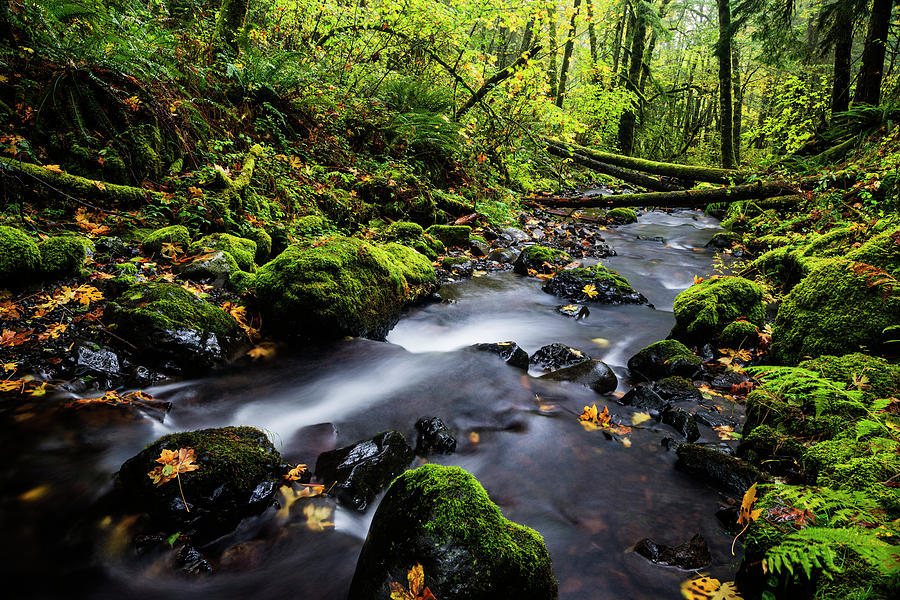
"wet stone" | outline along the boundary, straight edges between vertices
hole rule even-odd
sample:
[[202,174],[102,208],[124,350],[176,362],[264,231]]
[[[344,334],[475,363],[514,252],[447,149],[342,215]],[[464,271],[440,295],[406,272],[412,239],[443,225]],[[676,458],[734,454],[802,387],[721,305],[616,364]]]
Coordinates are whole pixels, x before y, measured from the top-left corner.
[[635,545],[634,551],[638,554],[657,564],[676,567],[687,570],[699,569],[708,566],[712,561],[708,545],[703,537],[697,533],[689,541],[674,547],[663,544],[659,544],[648,538],[643,539]]
[[722,490],[740,496],[754,483],[764,481],[768,478],[751,465],[733,456],[729,456],[718,450],[695,444],[680,444],[676,450],[678,457],[675,467]]
[[491,249],[489,245],[485,243],[474,239],[469,241],[469,249],[472,255],[476,257],[484,257],[490,255]]
[[541,379],[556,381],[566,381],[584,385],[601,394],[610,392],[616,389],[618,381],[616,376],[610,367],[601,361],[595,360],[586,360],[577,364],[555,370],[542,376]]
[[531,237],[525,232],[520,229],[513,227],[507,227],[500,231],[500,239],[512,244],[516,244],[531,240]]
[[110,350],[99,347],[94,348],[93,346],[82,345],[77,348],[76,355],[76,373],[80,376],[86,374],[105,376],[118,376],[120,373],[120,365],[118,355]]
[[485,352],[489,352],[497,355],[509,365],[527,372],[529,365],[529,357],[526,351],[517,345],[515,342],[507,341],[508,342],[488,343],[481,343],[475,344],[471,347],[478,351]]
[[416,454],[420,456],[426,456],[432,454],[451,454],[456,451],[457,441],[452,432],[439,417],[433,417],[429,418],[423,417],[416,422],[415,427],[417,431]]
[[315,473],[342,505],[357,511],[364,512],[375,499],[378,493],[409,466],[414,457],[414,453],[401,433],[394,431],[386,431],[369,440],[321,454],[316,463]]
[[577,349],[559,343],[555,343],[542,347],[531,356],[530,363],[531,367],[547,371],[552,371],[571,366],[590,360],[589,356]]
[[631,406],[637,409],[648,411],[653,411],[660,413],[670,407],[670,404],[666,401],[648,385],[644,384],[638,384],[631,389],[621,398],[620,402],[627,406]]
[[500,247],[502,248],[496,248],[491,251],[489,255],[489,260],[501,263],[511,263],[515,261],[520,253],[512,249]]
[[689,442],[693,442],[700,438],[700,432],[693,415],[681,408],[677,407],[665,410],[662,414],[662,422],[672,427],[679,433]]

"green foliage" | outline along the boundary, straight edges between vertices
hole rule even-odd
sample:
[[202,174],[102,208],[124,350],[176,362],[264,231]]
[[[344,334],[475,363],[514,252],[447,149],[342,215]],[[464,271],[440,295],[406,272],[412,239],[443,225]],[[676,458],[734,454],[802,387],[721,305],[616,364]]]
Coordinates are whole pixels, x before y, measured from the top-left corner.
[[876,533],[856,527],[850,528],[829,528],[809,527],[789,536],[768,550],[764,559],[764,564],[768,571],[775,573],[786,571],[795,576],[795,570],[801,571],[810,579],[814,570],[821,571],[830,577],[832,573],[841,572],[841,568],[836,563],[842,556],[840,551],[845,550],[851,552],[884,575],[893,575],[900,571],[900,563],[897,559],[900,548],[891,545],[880,539]]

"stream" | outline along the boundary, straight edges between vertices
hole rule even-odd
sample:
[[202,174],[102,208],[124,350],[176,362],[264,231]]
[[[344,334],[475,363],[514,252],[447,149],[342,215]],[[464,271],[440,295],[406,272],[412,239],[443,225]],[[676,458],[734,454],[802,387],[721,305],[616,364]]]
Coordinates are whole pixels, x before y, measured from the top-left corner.
[[[359,339],[345,340],[243,369],[220,372],[207,379],[172,383],[145,390],[174,406],[162,423],[152,419],[108,421],[43,417],[40,409],[23,425],[4,417],[1,447],[7,459],[0,473],[4,491],[0,508],[3,571],[26,583],[32,597],[137,598],[345,598],[374,508],[361,515],[338,507],[333,531],[313,532],[273,527],[272,510],[245,521],[234,535],[213,543],[218,551],[240,542],[235,560],[208,577],[188,579],[157,561],[125,551],[127,523],[86,515],[109,488],[119,465],[161,434],[226,425],[254,425],[267,431],[287,462],[314,465],[318,454],[396,428],[414,444],[416,419],[439,415],[456,434],[459,444],[455,455],[428,457],[432,462],[460,466],[476,476],[507,518],[540,531],[551,553],[562,600],[679,598],[679,585],[690,573],[653,564],[629,550],[642,537],[676,546],[700,532],[707,540],[714,560],[707,572],[728,580],[740,557],[731,557],[731,539],[715,519],[720,497],[708,487],[673,469],[675,455],[660,444],[665,436],[677,437],[673,430],[652,420],[630,433],[630,447],[583,429],[576,420],[585,405],[608,404],[610,413],[628,425],[633,411],[585,387],[530,379],[490,354],[468,350],[476,342],[515,341],[530,354],[547,344],[561,341],[609,364],[619,377],[619,393],[630,389],[625,363],[638,349],[666,337],[673,323],[673,299],[698,276],[713,273],[714,251],[703,247],[720,229],[716,220],[696,211],[644,213],[637,223],[605,232],[607,242],[618,255],[599,261],[620,273],[655,306],[591,306],[589,316],[576,320],[555,310],[568,302],[540,291],[542,281],[503,271],[444,286],[440,293],[445,301],[411,309],[383,343]],[[702,441],[716,441],[715,433],[701,425]]]

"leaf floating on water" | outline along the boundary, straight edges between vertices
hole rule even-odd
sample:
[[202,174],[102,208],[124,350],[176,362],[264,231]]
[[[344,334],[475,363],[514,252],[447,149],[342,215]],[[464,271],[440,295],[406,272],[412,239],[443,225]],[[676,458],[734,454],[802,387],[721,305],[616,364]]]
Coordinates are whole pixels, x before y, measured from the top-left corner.
[[609,340],[605,338],[598,338],[600,337],[591,339],[592,342],[596,344],[600,347],[604,349],[610,347],[611,344]]
[[637,412],[632,415],[632,425],[635,426],[645,422],[652,418],[650,414],[645,412]]
[[303,508],[303,513],[306,518],[306,524],[309,529],[313,531],[324,531],[327,529],[334,528],[334,508],[331,506],[319,506],[311,503]]
[[723,582],[705,575],[702,575],[698,577],[681,583],[681,590],[683,597],[689,600],[744,600],[738,592],[734,582]]

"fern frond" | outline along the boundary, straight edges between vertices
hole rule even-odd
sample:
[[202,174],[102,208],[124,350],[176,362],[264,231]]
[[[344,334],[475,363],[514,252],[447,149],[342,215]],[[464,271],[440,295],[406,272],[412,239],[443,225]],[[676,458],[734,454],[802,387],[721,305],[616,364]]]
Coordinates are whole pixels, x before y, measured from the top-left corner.
[[841,573],[841,568],[834,562],[839,558],[838,549],[852,552],[869,565],[885,575],[891,575],[900,572],[900,547],[891,545],[882,540],[872,531],[857,527],[841,528],[809,527],[787,537],[782,542],[768,550],[763,560],[764,570],[768,572],[779,573],[785,570],[793,576],[796,569],[800,569],[810,579],[814,570],[820,571],[830,578],[832,573]]

